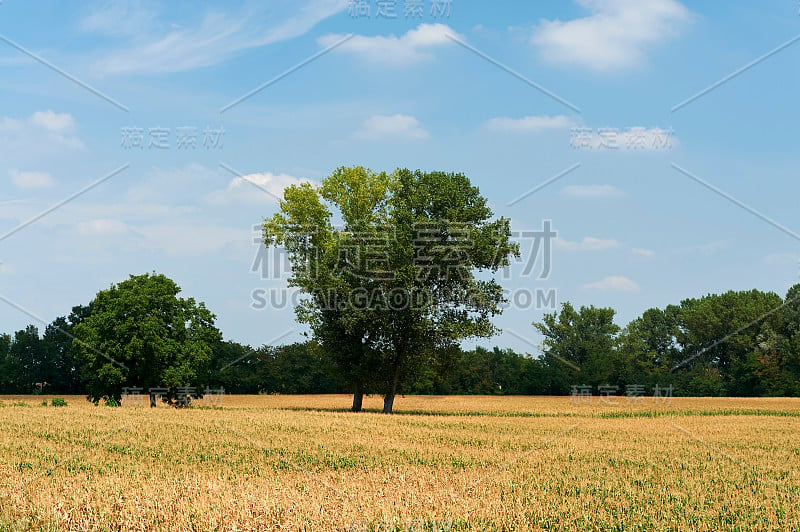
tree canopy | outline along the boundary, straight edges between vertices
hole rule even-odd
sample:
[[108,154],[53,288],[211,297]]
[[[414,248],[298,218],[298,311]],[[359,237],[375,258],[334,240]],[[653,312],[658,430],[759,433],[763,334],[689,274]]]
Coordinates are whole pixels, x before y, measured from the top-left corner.
[[[265,243],[285,247],[292,263],[291,285],[299,287],[307,296],[296,312],[300,321],[310,325],[314,334],[349,381],[354,391],[354,411],[360,409],[360,396],[367,390],[376,389],[384,395],[384,412],[391,413],[395,396],[420,372],[464,338],[492,336],[496,331],[490,319],[501,312],[502,289],[493,279],[479,280],[475,271],[494,271],[509,264],[510,257],[518,254],[518,247],[510,242],[509,220],[502,218],[495,220],[479,190],[462,174],[400,170],[387,174],[358,167],[338,169],[316,189],[308,184],[286,188],[279,212],[264,222]],[[333,219],[341,219],[342,227],[334,227]]]
[[175,282],[160,274],[145,274],[131,277],[98,293],[91,305],[91,313],[74,328],[74,345],[87,388],[88,398],[96,403],[101,400],[119,402],[124,387],[168,388],[163,397],[167,400],[174,400],[180,387],[198,388],[206,382],[213,343],[222,337],[214,325],[215,316],[202,303],[198,303],[192,298],[179,298],[180,288]]

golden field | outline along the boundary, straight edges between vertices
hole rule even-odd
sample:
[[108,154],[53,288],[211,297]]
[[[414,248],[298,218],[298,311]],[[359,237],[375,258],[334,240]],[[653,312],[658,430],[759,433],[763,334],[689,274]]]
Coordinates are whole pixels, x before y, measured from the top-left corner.
[[[347,412],[350,396],[225,396],[222,408],[94,407],[82,397],[67,397],[68,407],[40,406],[44,396],[0,397],[0,530],[531,530],[550,529],[573,530],[800,530],[800,399],[676,398],[659,403],[649,396],[630,402],[624,397],[607,404],[594,396],[591,404],[575,403],[568,397],[398,397],[395,415]],[[366,409],[380,409],[381,397],[365,398]]]

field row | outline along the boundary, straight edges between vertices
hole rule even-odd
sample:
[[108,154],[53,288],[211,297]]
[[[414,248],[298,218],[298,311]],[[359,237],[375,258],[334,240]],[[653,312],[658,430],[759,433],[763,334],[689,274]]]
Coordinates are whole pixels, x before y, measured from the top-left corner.
[[[171,529],[175,530],[346,529],[609,529],[624,523],[624,529],[800,529],[796,508],[800,495],[800,401],[781,399],[675,399],[669,404],[600,405],[572,404],[570,398],[474,397],[405,397],[397,403],[402,412],[431,411],[439,415],[407,414],[390,416],[341,412],[349,398],[342,396],[228,397],[222,409],[116,408],[92,406],[79,397],[67,397],[68,407],[12,406],[21,402],[37,406],[40,398],[1,398],[0,425],[0,529]],[[659,411],[659,417],[610,415],[616,412]],[[377,407],[379,398],[370,398],[367,407]]]

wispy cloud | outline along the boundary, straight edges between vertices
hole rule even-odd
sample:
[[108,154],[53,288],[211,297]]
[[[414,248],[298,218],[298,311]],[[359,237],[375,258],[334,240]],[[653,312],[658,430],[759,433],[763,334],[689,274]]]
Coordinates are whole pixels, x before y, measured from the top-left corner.
[[692,19],[690,11],[677,0],[577,0],[578,4],[593,13],[586,17],[567,21],[555,20],[543,20],[535,30],[530,42],[539,48],[540,57],[546,61],[560,65],[572,65],[597,71],[612,71],[634,67],[642,63],[647,48],[677,34],[684,25]]
[[[93,203],[71,202],[56,210],[36,223],[35,227],[50,228],[61,226],[73,226],[78,221],[85,221],[101,219],[124,219],[127,223],[146,222],[156,219],[173,219],[184,216],[196,215],[199,209],[193,206],[170,205],[154,203],[138,203],[129,201],[121,202]],[[4,206],[0,211],[0,220],[14,220],[22,222],[38,214],[45,208],[50,206],[46,201],[22,200],[0,203]]]
[[583,285],[583,288],[588,289],[603,291],[632,292],[638,292],[640,289],[637,283],[624,276],[608,276],[601,280]]
[[359,130],[354,133],[354,137],[369,140],[399,139],[400,140],[419,140],[429,138],[430,136],[429,132],[423,128],[417,119],[414,116],[399,114],[393,115],[373,115],[364,122]]
[[702,244],[694,245],[676,249],[677,253],[682,254],[712,256],[729,247],[729,242],[725,240],[718,240]]
[[91,11],[81,22],[80,26],[82,30],[112,36],[129,36],[138,34],[145,28],[153,27],[157,22],[158,11],[154,6],[139,0],[122,0],[106,3],[101,6],[92,6]]
[[617,240],[611,239],[604,239],[592,237],[584,237],[581,241],[577,242],[570,241],[559,238],[554,239],[554,247],[559,250],[570,251],[597,251],[617,248],[621,245]]
[[796,265],[800,267],[800,255],[793,253],[774,253],[776,254],[771,254],[764,257],[764,262],[769,265]]
[[97,235],[118,236],[127,233],[129,230],[128,225],[119,220],[113,219],[97,219],[89,221],[79,222],[77,226],[78,233],[85,236]]
[[576,125],[575,120],[565,115],[557,115],[555,116],[528,116],[520,118],[499,117],[490,119],[486,125],[490,130],[497,131],[520,132],[538,132],[548,130],[568,129]]
[[[382,36],[369,36],[357,35],[337,48],[334,53],[349,53],[371,63],[405,66],[434,58],[431,51],[435,48],[454,44],[448,35],[463,39],[447,25],[438,24],[422,24],[399,37],[394,35]],[[345,36],[338,34],[330,34],[319,38],[318,43],[325,48],[341,40]]]
[[13,184],[18,188],[27,189],[48,188],[53,186],[54,181],[51,175],[45,172],[25,172],[12,169],[9,171],[9,175]]
[[655,252],[651,250],[642,248],[632,248],[631,253],[635,256],[646,258],[651,258],[655,256]]
[[611,185],[570,185],[562,189],[561,193],[566,196],[580,198],[616,198],[623,197],[627,194],[625,192]]
[[[214,11],[207,11],[200,22],[193,25],[170,26],[166,31],[159,28],[141,28],[125,47],[113,51],[97,60],[93,68],[99,75],[167,73],[187,71],[217,64],[242,51],[298,37],[306,33],[317,24],[347,7],[347,0],[308,0],[298,8],[294,2],[281,2],[265,4],[271,11],[265,14],[264,9],[247,8],[232,16]],[[107,34],[114,31],[109,27],[115,15],[113,11],[84,20],[84,28],[94,31],[101,31]],[[276,6],[289,8],[295,14],[287,16],[279,12]],[[153,20],[149,13],[142,15],[133,15],[144,21]],[[128,37],[131,32],[122,30],[117,33]]]

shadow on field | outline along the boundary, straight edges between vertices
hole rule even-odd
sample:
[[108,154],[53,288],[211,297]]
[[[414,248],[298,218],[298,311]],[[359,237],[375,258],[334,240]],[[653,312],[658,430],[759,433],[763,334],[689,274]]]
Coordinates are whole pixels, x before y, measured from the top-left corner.
[[[570,412],[553,413],[533,412],[462,411],[453,411],[449,412],[420,410],[396,410],[390,415],[399,416],[459,417],[493,417],[526,418],[596,418],[604,419],[625,418],[655,418],[675,416],[679,417],[696,416],[762,416],[785,417],[800,417],[800,412],[792,412],[776,410],[741,409],[729,409],[727,410],[658,410],[603,412],[590,412],[586,413]],[[318,407],[279,407],[275,409],[302,412],[337,413],[347,413],[356,415],[360,413],[377,414],[384,414],[380,408],[365,408],[360,412],[353,412],[348,408]]]
[[[552,413],[530,412],[508,412],[486,411],[433,411],[417,409],[418,410],[396,410],[390,415],[399,416],[425,416],[448,417],[574,417],[580,415],[572,413]],[[376,414],[384,414],[381,408],[365,408],[358,412],[353,412],[348,408],[318,407],[279,407],[276,409],[295,411],[329,413],[348,413],[356,415],[361,413]]]

